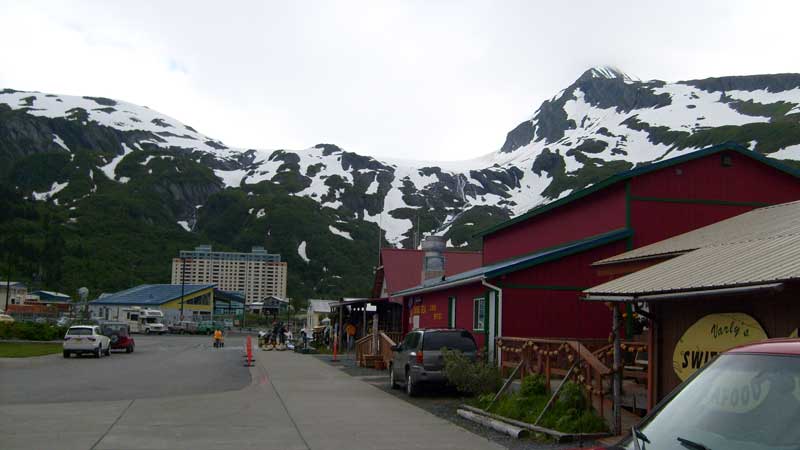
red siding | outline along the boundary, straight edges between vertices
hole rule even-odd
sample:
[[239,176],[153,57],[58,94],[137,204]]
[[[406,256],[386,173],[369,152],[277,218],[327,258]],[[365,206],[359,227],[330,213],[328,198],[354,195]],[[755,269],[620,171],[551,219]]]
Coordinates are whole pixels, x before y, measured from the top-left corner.
[[[625,241],[619,241],[557,260],[512,273],[490,282],[506,284],[511,286],[518,285],[550,286],[552,289],[525,289],[504,287],[503,292],[503,319],[502,332],[503,336],[530,337],[577,338],[607,338],[611,328],[611,315],[606,305],[579,301],[581,290],[601,283],[611,278],[598,276],[595,270],[590,266],[592,262],[621,253],[625,250]],[[551,290],[557,287],[566,288],[574,286],[575,290]]]
[[579,300],[579,291],[551,291],[505,288],[503,292],[503,316],[502,335],[514,337],[577,338],[593,338],[606,339],[611,331],[611,315],[609,309],[603,304],[583,302]]
[[[631,226],[635,232],[633,240],[634,247],[641,247],[748,211],[758,206],[739,206],[708,203],[687,203],[659,201],[656,199],[669,200],[706,200],[728,202],[782,203],[800,199],[800,183],[798,179],[757,161],[734,152],[723,152],[644,175],[631,179]],[[722,155],[731,157],[732,167],[721,166]]]
[[[456,296],[456,328],[462,328],[471,331],[479,348],[483,347],[485,340],[484,334],[473,330],[473,299],[485,295],[486,289],[480,282],[440,291],[421,295],[422,299],[421,305],[426,308],[420,311],[420,328],[447,328],[449,315],[449,297]],[[434,311],[430,310],[433,305]]]
[[[734,152],[722,152],[643,175],[630,179],[632,196],[686,199],[699,199],[744,202],[756,202],[783,203],[800,198],[800,182],[794,177],[753,159]],[[731,167],[722,167],[721,162],[722,155],[729,156],[733,164]]]
[[[421,283],[424,252],[420,250],[408,249],[392,249],[386,248],[381,250],[381,263],[383,267],[383,273],[377,272],[375,276],[384,277],[376,280],[376,285],[382,285],[385,279],[387,293],[391,293],[417,286]],[[480,252],[472,252],[450,251],[445,250],[444,254],[445,260],[445,275],[449,276],[473,269],[481,266],[482,257]],[[373,292],[373,297],[379,297],[381,292]]]
[[625,194],[624,183],[590,194],[590,195],[548,212],[484,237],[483,246],[483,261],[485,265],[535,252],[535,251],[625,227]]
[[720,221],[751,210],[755,207],[701,204],[669,203],[647,201],[631,201],[631,225],[634,230],[633,242],[635,247],[640,247]]

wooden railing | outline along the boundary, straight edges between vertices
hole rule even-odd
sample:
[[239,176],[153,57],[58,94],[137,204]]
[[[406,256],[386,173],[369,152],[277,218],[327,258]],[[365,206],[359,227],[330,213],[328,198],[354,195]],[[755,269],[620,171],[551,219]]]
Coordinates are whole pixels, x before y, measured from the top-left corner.
[[[527,375],[537,373],[543,375],[549,389],[553,378],[563,378],[570,372],[570,380],[582,385],[601,416],[605,416],[610,405],[613,369],[613,348],[606,340],[522,338],[500,337],[497,341],[502,363],[501,368],[505,377],[521,363],[518,373],[521,379]],[[647,343],[636,341],[623,341],[623,352],[647,352]],[[623,377],[646,381],[646,371],[636,370],[636,367],[627,367],[623,371]],[[572,373],[568,370],[574,366]]]
[[388,368],[391,361],[393,357],[393,352],[392,347],[394,347],[399,340],[402,335],[401,333],[389,333],[381,332],[379,335],[379,339],[380,351],[381,359],[383,363],[383,367]]
[[402,335],[400,332],[393,332],[379,331],[377,340],[373,334],[366,335],[355,342],[356,360],[359,366],[372,367],[376,367],[375,361],[381,361],[380,367],[387,367],[392,357],[392,347],[399,341]]

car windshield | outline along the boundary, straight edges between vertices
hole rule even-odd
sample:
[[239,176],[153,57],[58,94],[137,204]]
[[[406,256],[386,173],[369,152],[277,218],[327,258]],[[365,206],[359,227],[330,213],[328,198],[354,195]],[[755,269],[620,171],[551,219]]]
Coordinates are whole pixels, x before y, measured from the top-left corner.
[[102,329],[104,335],[114,335],[127,336],[128,332],[128,327],[122,324],[110,324],[108,325],[104,325]]
[[466,331],[447,331],[445,332],[436,332],[426,333],[423,338],[423,350],[437,350],[446,347],[449,349],[458,350],[465,352],[472,352],[476,350],[476,345],[470,333]]
[[[800,449],[800,429],[797,425],[800,420],[800,357],[750,354],[730,354],[721,356],[682,388],[660,411],[636,430],[643,438],[638,442],[641,449],[682,450],[689,448],[703,448],[691,444],[701,444],[707,448],[717,450],[733,450]],[[637,448],[631,440],[624,448],[629,449]]]
[[92,335],[92,329],[83,327],[81,328],[70,328],[67,333],[69,335]]
[[145,318],[145,322],[150,324],[159,323],[158,320],[158,318],[154,317],[147,317],[149,318]]

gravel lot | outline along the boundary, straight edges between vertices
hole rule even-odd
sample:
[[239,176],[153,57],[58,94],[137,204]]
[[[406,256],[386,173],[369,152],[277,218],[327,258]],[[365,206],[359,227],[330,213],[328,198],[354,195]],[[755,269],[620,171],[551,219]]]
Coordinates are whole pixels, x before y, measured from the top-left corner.
[[560,444],[544,442],[538,442],[532,438],[520,439],[515,439],[462,418],[456,414],[457,406],[464,403],[465,399],[452,389],[445,392],[437,389],[435,393],[433,389],[424,390],[419,397],[409,397],[401,390],[392,390],[389,386],[388,372],[356,367],[352,354],[340,356],[340,362],[331,362],[331,355],[315,355],[315,357],[329,364],[339,368],[344,372],[429,412],[437,416],[450,421],[474,433],[485,437],[511,450],[529,450],[566,449],[586,447],[591,447],[597,444],[593,442]]

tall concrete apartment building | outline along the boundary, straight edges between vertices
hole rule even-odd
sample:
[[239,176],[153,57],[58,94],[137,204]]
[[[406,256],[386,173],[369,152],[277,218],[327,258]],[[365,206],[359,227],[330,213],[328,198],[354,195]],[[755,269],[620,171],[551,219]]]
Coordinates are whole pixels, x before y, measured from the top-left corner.
[[172,284],[195,284],[216,283],[218,289],[243,293],[248,304],[270,296],[286,298],[287,274],[287,262],[281,262],[280,254],[270,254],[262,247],[253,247],[251,253],[235,252],[214,252],[210,245],[196,247],[193,251],[180,251],[180,256],[172,261]]

